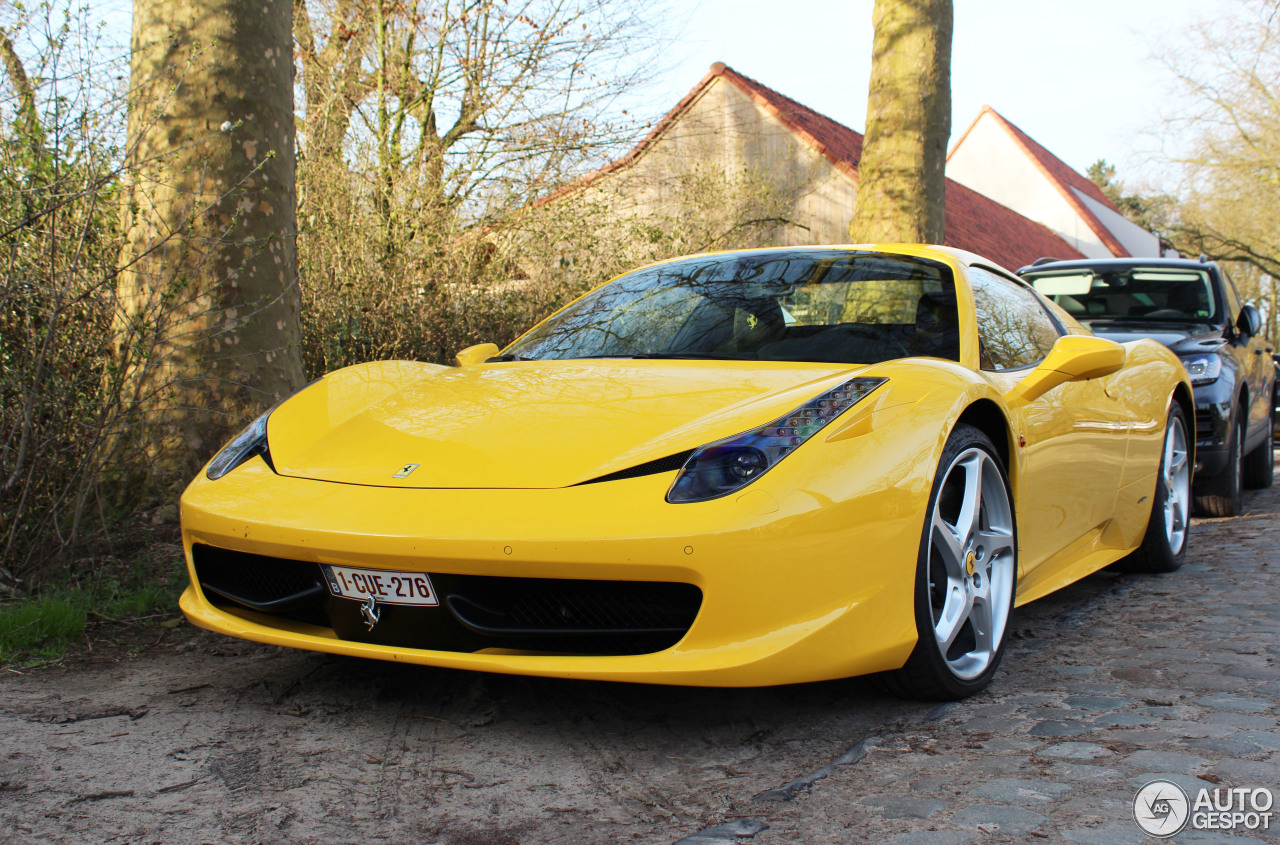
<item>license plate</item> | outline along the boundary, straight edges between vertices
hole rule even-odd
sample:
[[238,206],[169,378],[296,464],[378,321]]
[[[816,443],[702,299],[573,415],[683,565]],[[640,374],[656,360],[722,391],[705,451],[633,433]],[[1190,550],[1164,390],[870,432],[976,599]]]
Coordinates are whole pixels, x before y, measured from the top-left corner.
[[328,565],[321,565],[329,591],[334,596],[366,601],[372,594],[379,604],[421,606],[435,606],[439,603],[429,578],[426,574],[401,571],[366,569]]

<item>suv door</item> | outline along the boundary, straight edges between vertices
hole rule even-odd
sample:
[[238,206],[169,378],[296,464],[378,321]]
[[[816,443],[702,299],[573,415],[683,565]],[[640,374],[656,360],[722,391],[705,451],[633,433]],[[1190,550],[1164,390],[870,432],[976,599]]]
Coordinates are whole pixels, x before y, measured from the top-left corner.
[[1264,430],[1270,437],[1271,425],[1271,399],[1274,387],[1274,369],[1271,359],[1272,346],[1261,331],[1251,333],[1243,329],[1242,324],[1246,322],[1242,317],[1244,309],[1234,283],[1225,272],[1220,272],[1224,298],[1235,336],[1231,344],[1231,349],[1240,366],[1240,371],[1244,374],[1248,393],[1248,409],[1240,409],[1247,412],[1247,431],[1242,450],[1247,453],[1262,440]]

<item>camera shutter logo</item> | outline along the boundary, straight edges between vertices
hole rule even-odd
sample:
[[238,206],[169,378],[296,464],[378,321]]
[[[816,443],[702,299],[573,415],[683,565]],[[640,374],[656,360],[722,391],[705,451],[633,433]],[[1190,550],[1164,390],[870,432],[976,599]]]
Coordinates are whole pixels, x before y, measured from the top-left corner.
[[1161,838],[1173,836],[1183,830],[1190,817],[1191,803],[1186,793],[1178,784],[1165,780],[1155,780],[1140,788],[1134,798],[1133,812],[1135,821],[1146,834]]

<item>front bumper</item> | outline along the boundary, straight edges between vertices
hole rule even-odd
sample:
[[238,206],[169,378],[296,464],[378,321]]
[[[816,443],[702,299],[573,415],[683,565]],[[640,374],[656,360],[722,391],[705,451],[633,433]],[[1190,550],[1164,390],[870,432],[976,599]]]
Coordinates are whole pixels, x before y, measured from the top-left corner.
[[1223,377],[1212,383],[1194,387],[1196,459],[1195,473],[1199,478],[1220,474],[1226,467],[1228,456],[1228,444],[1235,398],[1234,380]]
[[[414,490],[359,486],[280,477],[257,457],[215,483],[198,477],[182,498],[183,540],[192,582],[180,606],[193,624],[237,637],[310,650],[454,668],[587,679],[721,686],[753,686],[822,680],[899,668],[916,641],[911,595],[921,526],[924,492],[880,489],[835,500],[796,483],[782,467],[738,496],[692,505],[669,505],[662,498],[675,473],[551,490]],[[692,585],[702,592],[695,619],[677,643],[648,654],[585,654],[505,648],[470,651],[474,644],[444,642],[433,648],[369,642],[351,627],[259,612],[205,594],[197,577],[192,548],[197,544],[271,558],[454,576],[652,582]]]

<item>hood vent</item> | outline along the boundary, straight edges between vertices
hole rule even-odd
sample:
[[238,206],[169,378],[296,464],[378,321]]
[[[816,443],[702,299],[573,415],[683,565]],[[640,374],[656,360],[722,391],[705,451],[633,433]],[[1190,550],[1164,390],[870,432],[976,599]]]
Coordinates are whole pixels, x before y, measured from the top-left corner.
[[681,469],[694,450],[689,450],[655,460],[579,483],[579,485],[620,480],[673,471]]

